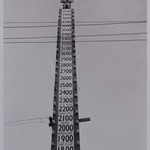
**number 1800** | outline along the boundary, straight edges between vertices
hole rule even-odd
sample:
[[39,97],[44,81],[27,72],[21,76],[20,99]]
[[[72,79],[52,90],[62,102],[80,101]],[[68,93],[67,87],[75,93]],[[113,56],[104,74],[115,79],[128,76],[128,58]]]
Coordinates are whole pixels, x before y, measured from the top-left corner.
[[57,148],[59,149],[57,150],[74,150],[73,146],[65,146],[67,147],[62,146]]

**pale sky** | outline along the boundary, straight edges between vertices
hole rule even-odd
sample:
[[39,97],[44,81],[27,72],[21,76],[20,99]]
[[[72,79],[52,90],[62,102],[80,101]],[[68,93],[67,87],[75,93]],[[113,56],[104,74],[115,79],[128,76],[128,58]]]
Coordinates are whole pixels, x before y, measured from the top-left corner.
[[[103,150],[146,150],[146,66],[146,42],[140,41],[141,42],[85,43],[76,43],[77,63],[77,72],[79,91],[79,111],[80,117],[90,117],[92,122],[82,123],[80,127],[81,150],[90,150],[94,149]],[[40,117],[46,117],[52,115],[52,111],[55,59],[56,44],[4,44],[4,122]],[[73,5],[75,12],[75,21],[133,21],[146,20],[146,0],[105,0],[101,1],[97,0],[76,0]],[[51,140],[51,130],[46,123],[40,124],[33,124],[4,127],[4,150],[50,150]],[[58,9],[62,7],[59,0],[4,0],[4,21],[52,21],[56,22],[58,19]],[[146,32],[146,24],[130,24],[120,25],[98,26],[76,27],[76,35],[87,34],[125,33],[138,32]],[[37,28],[33,29],[4,29],[4,37],[31,36],[56,36],[57,28]],[[146,38],[146,35],[136,35],[132,36],[101,37],[79,38],[75,40],[93,40],[97,39],[101,40]],[[17,24],[3,24],[11,27]]]

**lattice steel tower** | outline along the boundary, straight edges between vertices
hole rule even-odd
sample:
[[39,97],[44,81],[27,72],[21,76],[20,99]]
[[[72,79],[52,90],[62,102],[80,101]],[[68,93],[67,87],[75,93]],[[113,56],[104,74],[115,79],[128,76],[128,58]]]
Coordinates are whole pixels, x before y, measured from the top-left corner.
[[74,15],[74,9],[71,8],[71,4],[74,0],[61,0],[62,5],[63,3],[63,8],[59,10],[58,26],[57,41],[56,61],[55,76],[54,96],[53,107],[53,117],[49,117],[50,123],[49,125],[52,127],[52,133],[51,150],[80,150],[80,145],[79,126],[79,122],[88,121],[89,121],[89,118],[87,118],[79,119],[78,101],[77,88],[77,84],[76,61],[75,38]]

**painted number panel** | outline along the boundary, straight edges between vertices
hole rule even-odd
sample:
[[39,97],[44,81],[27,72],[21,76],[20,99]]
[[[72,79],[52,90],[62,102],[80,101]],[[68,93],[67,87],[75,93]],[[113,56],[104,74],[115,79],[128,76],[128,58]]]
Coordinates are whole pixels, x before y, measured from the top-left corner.
[[59,81],[59,93],[58,112],[58,126],[57,135],[58,133],[57,140],[57,150],[74,150],[74,124],[73,119],[74,121],[73,114],[73,99],[72,70],[72,22],[71,9],[62,9],[61,20],[61,39],[60,52]]

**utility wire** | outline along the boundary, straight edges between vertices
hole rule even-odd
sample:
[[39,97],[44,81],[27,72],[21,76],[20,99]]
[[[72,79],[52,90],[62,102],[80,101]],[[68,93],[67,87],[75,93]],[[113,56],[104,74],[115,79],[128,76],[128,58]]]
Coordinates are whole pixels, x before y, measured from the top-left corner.
[[[147,41],[147,39],[130,39],[126,40],[91,40],[93,41],[88,40],[80,41],[75,41],[78,42],[99,42],[97,43],[102,42],[130,42],[134,41],[132,42],[137,41]],[[18,42],[4,42],[4,44],[17,44],[21,43],[19,44],[24,43],[40,43],[38,44],[43,43],[56,43],[56,41],[46,41],[32,42],[20,42],[16,41]]]
[[32,39],[45,38],[57,38],[57,36],[41,36],[33,37],[35,36],[31,37],[32,36],[28,37],[16,37],[4,38],[2,38],[7,40],[8,39]]
[[2,28],[35,28],[48,27],[57,27],[59,25],[44,25],[46,26],[42,25],[40,26],[5,26]]
[[93,41],[95,40],[89,41],[91,40],[83,41],[75,41],[78,42],[122,42],[135,41],[146,41],[148,39],[130,39],[128,40],[97,40]]
[[[130,22],[119,22],[105,23],[96,23],[92,24],[94,23],[90,24],[75,24],[74,26],[91,26],[106,25],[110,25],[125,24],[135,24],[146,23],[146,21],[133,21],[135,22],[132,21]],[[33,26],[5,26],[2,28],[35,28],[50,27],[56,27],[59,25],[43,25],[35,26],[31,25]],[[71,26],[73,25],[61,25],[64,26]]]
[[8,24],[28,24],[32,23],[30,24],[39,23],[59,23],[55,21],[56,22],[44,21],[6,21],[3,23]]
[[37,122],[33,122],[21,123],[10,124],[6,124],[4,127],[14,126],[23,125],[35,124],[40,123],[47,123],[49,122],[39,121]]
[[[43,23],[56,23],[56,24],[59,22],[55,21],[51,22],[53,21],[6,21],[3,23],[8,24],[28,24]],[[144,20],[137,20],[135,21],[75,21],[75,23],[105,23],[120,22],[136,22],[143,21],[148,22]]]
[[146,21],[134,21],[136,22],[130,21],[132,22],[118,22],[106,23],[102,23],[88,24],[75,24],[75,26],[89,26],[102,25],[110,25],[123,24],[133,24],[142,23],[146,23]]
[[[103,34],[89,35],[76,35],[76,37],[87,37],[102,36],[114,36],[129,35],[135,35],[148,34],[145,32],[138,32],[134,33],[124,33],[110,34]],[[55,36],[39,36],[35,37],[8,37],[10,38],[6,37],[8,38],[4,38],[2,39],[7,39],[5,40],[10,39],[31,39],[46,38],[58,38]]]
[[116,21],[117,20],[111,21],[100,21],[96,20],[98,21],[75,21],[75,23],[117,23],[118,22],[118,23],[131,22],[142,22],[140,21],[144,22],[142,21],[147,22],[146,20],[131,20],[133,21],[128,20],[124,21],[126,20],[122,21],[124,20],[120,21]]
[[85,37],[98,36],[115,36],[128,35],[135,35],[144,34],[148,34],[145,32],[136,32],[134,33],[123,33],[109,34],[103,34],[89,35],[77,35],[74,37]]
[[27,119],[19,120],[8,122],[5,123],[7,124],[16,123],[28,121],[36,120],[40,120],[50,118],[48,117],[40,117],[38,118],[33,118]]

